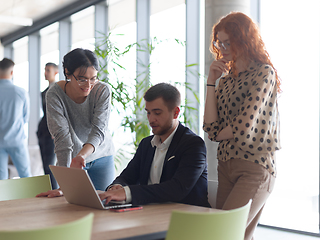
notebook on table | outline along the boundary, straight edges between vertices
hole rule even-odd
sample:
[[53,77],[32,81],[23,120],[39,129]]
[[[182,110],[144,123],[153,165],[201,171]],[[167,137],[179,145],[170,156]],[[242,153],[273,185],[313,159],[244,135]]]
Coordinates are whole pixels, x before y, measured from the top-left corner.
[[69,203],[74,204],[100,209],[109,209],[130,206],[133,204],[128,204],[113,202],[112,201],[106,204],[101,200],[86,170],[75,168],[64,167],[58,166],[52,166],[51,164],[50,168],[62,191],[66,199]]

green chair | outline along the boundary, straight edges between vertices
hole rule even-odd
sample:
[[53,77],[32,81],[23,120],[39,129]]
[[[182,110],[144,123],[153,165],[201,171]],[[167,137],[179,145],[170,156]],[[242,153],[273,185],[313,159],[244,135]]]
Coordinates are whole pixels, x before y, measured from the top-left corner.
[[169,228],[166,236],[166,240],[193,240],[197,239],[206,240],[243,240],[247,223],[248,216],[251,204],[251,199],[245,206],[235,209],[226,211],[207,213],[186,212],[178,211],[173,211],[171,217]]
[[74,240],[72,239],[81,240],[90,240],[91,236],[92,226],[94,214],[91,213],[80,219],[67,223],[51,227],[39,229],[22,230],[12,231],[0,231],[0,239],[11,240]]
[[51,187],[50,176],[48,175],[42,175],[40,176],[30,177],[26,178],[12,179],[0,180],[0,201],[11,200],[16,199],[31,198],[35,197],[38,193],[45,192],[52,189]]

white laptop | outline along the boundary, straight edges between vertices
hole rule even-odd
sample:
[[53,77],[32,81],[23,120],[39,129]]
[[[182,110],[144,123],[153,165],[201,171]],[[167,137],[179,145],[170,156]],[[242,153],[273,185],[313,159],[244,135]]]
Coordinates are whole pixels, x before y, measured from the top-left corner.
[[130,206],[133,204],[127,204],[119,203],[112,201],[108,204],[104,204],[101,200],[89,176],[86,171],[82,169],[65,167],[49,165],[50,168],[62,191],[66,199],[69,203],[74,204],[100,209],[109,209]]

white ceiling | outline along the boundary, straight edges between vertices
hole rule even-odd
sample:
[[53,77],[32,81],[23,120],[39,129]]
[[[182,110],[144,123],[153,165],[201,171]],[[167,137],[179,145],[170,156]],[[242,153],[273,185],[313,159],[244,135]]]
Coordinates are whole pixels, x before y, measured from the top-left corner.
[[[33,21],[36,21],[60,9],[77,1],[78,0],[0,0],[0,16],[4,16],[15,17],[32,18]],[[0,20],[0,38],[19,29],[25,27],[10,23],[2,22]]]

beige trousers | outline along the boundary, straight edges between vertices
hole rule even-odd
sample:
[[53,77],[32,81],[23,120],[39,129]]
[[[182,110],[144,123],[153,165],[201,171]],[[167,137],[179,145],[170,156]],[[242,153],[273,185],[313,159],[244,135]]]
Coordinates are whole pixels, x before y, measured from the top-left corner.
[[245,240],[253,240],[253,235],[264,206],[266,201],[273,189],[275,181],[275,177],[270,174],[264,167],[259,164],[240,159],[233,159],[225,162],[219,161],[218,166],[218,187],[216,205],[217,208],[227,210],[234,209],[245,205],[251,198],[252,200],[251,209],[250,209],[247,226],[245,234]]

